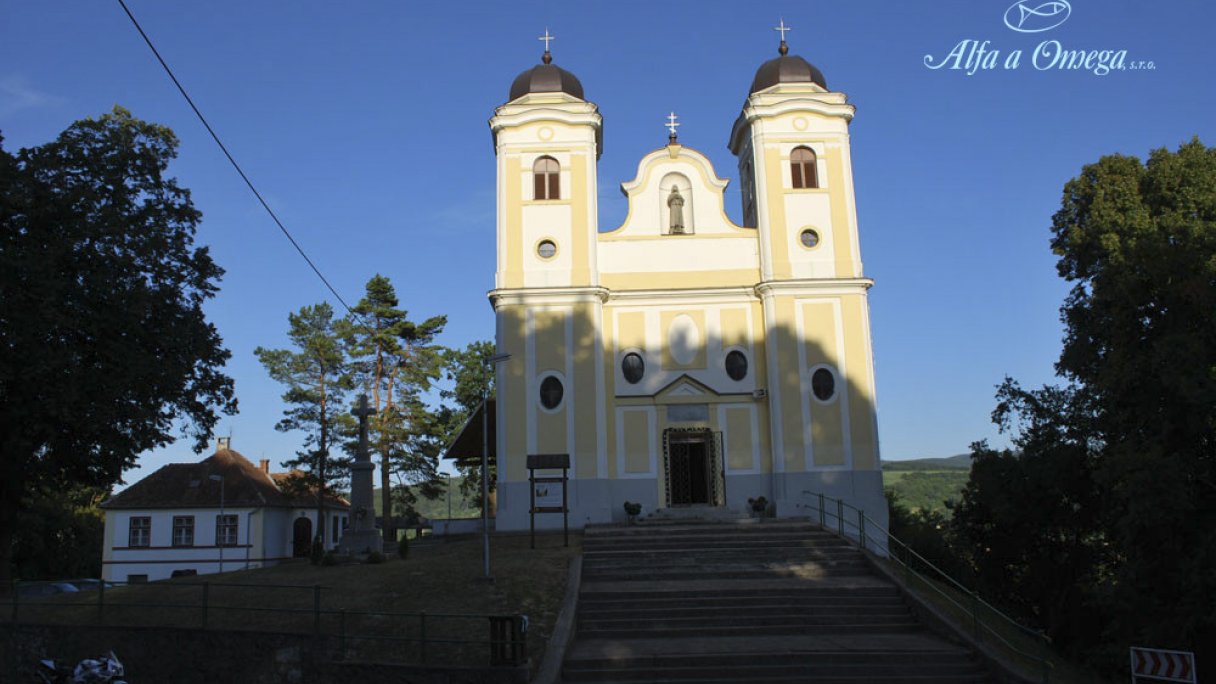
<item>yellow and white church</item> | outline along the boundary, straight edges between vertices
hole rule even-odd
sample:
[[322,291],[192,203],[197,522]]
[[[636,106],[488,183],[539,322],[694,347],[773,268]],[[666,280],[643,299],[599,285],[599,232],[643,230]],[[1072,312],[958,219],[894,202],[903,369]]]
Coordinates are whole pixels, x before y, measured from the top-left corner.
[[[547,41],[542,63],[520,74],[490,120],[497,161],[497,258],[495,288],[488,294],[496,317],[497,369],[492,438],[497,465],[497,530],[528,529],[531,500],[528,454],[569,454],[568,500],[571,527],[624,520],[624,501],[642,503],[643,515],[661,509],[717,509],[746,515],[748,500],[764,496],[777,517],[807,516],[814,491],[845,499],[881,523],[887,519],[881,475],[867,291],[873,283],[862,270],[848,128],[855,111],[844,93],[829,90],[821,72],[780,42],[779,56],[760,65],[727,143],[738,159],[743,224],[736,225],[724,211],[724,180],[703,154],[679,143],[673,115],[668,144],[641,157],[635,178],[620,185],[628,200],[628,215],[617,229],[601,232],[597,204],[597,162],[602,150],[602,117],[575,75],[553,64]],[[537,515],[537,527],[561,527],[561,516]]]

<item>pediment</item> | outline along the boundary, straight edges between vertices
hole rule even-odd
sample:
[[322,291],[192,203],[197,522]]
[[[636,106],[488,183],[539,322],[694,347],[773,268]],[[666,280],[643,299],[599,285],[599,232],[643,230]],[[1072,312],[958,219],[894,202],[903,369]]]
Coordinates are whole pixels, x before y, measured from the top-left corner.
[[719,396],[717,392],[700,382],[685,374],[679,377],[660,390],[655,394],[655,398],[709,398]]

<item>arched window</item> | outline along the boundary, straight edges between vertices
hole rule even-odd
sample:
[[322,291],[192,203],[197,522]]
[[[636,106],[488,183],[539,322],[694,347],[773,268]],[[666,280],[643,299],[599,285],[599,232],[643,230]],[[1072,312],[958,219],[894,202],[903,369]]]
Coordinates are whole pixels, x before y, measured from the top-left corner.
[[817,158],[814,151],[806,147],[798,147],[793,150],[790,156],[792,185],[793,188],[818,188],[817,167]]
[[540,157],[535,162],[533,167],[534,185],[534,200],[551,200],[560,199],[560,165],[556,160],[550,157]]

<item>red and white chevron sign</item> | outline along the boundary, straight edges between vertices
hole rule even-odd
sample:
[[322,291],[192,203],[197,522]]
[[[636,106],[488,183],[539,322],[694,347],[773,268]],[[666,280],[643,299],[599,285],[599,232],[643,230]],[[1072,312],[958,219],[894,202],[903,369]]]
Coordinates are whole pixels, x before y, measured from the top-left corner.
[[1195,669],[1194,654],[1189,652],[1131,647],[1131,668],[1134,682],[1140,677],[1176,682],[1195,684],[1197,680]]

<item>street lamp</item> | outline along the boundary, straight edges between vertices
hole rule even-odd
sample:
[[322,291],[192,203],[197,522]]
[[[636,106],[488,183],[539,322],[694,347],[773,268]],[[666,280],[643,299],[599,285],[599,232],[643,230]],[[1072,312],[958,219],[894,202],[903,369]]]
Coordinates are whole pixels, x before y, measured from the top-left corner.
[[[488,377],[482,391],[483,407],[483,442],[481,472],[482,495],[481,499],[483,544],[483,551],[484,579],[489,582],[493,579],[490,573],[490,553],[488,523],[488,418],[488,397],[489,381]],[[489,357],[487,361],[491,371],[496,374],[497,364],[511,358],[510,353],[502,353]]]
[[219,573],[223,573],[224,554],[222,541],[220,538],[220,532],[224,517],[225,491],[225,480],[221,475],[211,474],[208,479],[220,482],[221,491],[219,519],[217,523],[215,532],[216,536],[216,543],[219,548]]
[[447,480],[446,496],[447,502],[447,519],[444,530],[445,541],[446,541],[450,530],[450,523],[452,518],[451,505],[451,473],[441,473]]

